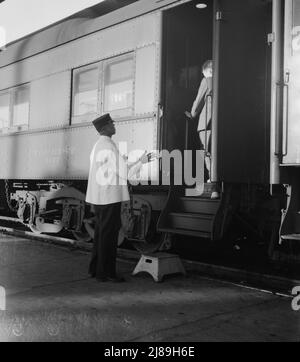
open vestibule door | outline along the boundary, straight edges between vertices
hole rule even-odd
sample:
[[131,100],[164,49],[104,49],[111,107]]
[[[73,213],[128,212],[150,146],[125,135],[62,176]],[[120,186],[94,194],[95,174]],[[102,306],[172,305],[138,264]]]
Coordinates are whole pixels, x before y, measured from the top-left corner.
[[213,137],[212,142],[213,180],[228,183],[254,183],[258,184],[269,183],[269,167],[270,95],[271,48],[268,43],[268,34],[271,33],[272,5],[270,1],[252,0],[215,0],[214,64],[213,123],[212,131]]
[[165,11],[163,15],[163,72],[164,118],[163,141],[162,139],[163,148],[169,151],[182,151],[189,150],[193,152],[192,169],[196,170],[200,159],[202,170],[199,180],[197,171],[193,175],[203,188],[201,195],[194,195],[195,187],[187,190],[187,182],[171,184],[170,189],[168,203],[163,211],[158,224],[158,231],[211,239],[218,239],[220,235],[216,229],[222,199],[211,200],[212,191],[204,187],[204,156],[197,159],[195,155],[201,147],[197,130],[199,116],[194,119],[186,120],[185,111],[191,111],[193,103],[197,95],[200,84],[203,77],[202,67],[205,62],[212,59],[213,55],[214,0],[206,1],[206,7],[197,7],[199,1],[192,1]]
[[284,98],[283,103],[283,140],[282,144],[283,160],[282,159],[283,165],[296,165],[300,166],[300,0],[290,0],[285,2],[285,26],[284,49],[284,90],[283,94]]

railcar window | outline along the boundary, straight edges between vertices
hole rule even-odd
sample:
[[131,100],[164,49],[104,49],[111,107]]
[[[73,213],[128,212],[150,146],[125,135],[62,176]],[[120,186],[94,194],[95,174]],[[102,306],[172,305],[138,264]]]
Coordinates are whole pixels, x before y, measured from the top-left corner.
[[10,93],[0,94],[0,129],[9,128],[10,118]]
[[300,1],[298,0],[294,0],[293,7],[293,26],[300,26]]
[[132,114],[133,108],[133,97],[134,75],[134,58],[132,54],[120,57],[106,62],[104,68],[104,112],[112,113],[115,116],[124,116]]
[[29,123],[29,110],[30,94],[30,90],[28,86],[23,86],[19,87],[14,90],[13,99],[13,127],[18,127],[27,126]]
[[293,17],[292,22],[293,20],[292,29],[292,47],[293,55],[297,54],[297,56],[298,56],[300,49],[300,0],[294,0],[293,5]]
[[76,70],[74,74],[74,95],[73,112],[73,116],[80,116],[84,115],[97,113],[98,107],[98,93],[99,71],[99,67],[92,67],[94,68]]

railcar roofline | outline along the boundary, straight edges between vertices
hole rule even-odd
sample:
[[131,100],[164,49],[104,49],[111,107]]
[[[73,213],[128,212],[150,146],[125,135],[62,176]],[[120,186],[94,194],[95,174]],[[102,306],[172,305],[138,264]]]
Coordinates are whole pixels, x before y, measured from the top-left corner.
[[[86,9],[47,27],[17,40],[6,45],[5,51],[0,52],[0,68],[62,45],[93,33],[152,11],[175,3],[182,2],[182,0],[106,0],[106,1]],[[187,2],[192,0],[185,0]]]

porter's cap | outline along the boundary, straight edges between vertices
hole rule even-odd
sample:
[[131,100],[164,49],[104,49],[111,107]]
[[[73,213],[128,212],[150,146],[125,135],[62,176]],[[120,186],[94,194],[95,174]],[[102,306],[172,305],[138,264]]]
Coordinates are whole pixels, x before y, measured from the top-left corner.
[[96,119],[92,122],[97,131],[100,132],[104,126],[108,125],[109,124],[114,121],[110,118],[110,114],[106,114]]

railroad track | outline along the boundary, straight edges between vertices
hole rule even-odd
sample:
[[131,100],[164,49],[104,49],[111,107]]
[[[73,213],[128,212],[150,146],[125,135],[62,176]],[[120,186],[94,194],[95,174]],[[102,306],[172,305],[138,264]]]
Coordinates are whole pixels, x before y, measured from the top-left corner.
[[[244,288],[248,288],[287,297],[291,297],[292,289],[296,286],[300,286],[300,280],[273,275],[258,273],[241,269],[189,260],[182,260],[183,264],[190,275],[198,275],[202,277],[208,278],[234,284]],[[36,234],[30,231],[27,231],[25,226],[21,224],[18,219],[3,217],[0,220],[10,224],[10,226],[6,226],[0,225],[0,233],[24,238],[70,248],[72,250],[79,250],[89,252],[92,250],[92,244],[68,238],[56,236],[52,236],[45,234]],[[135,263],[139,260],[140,256],[139,252],[132,250],[118,248],[118,258],[124,261]],[[12,226],[11,224],[19,224],[18,228]]]

